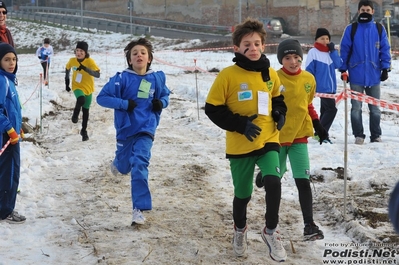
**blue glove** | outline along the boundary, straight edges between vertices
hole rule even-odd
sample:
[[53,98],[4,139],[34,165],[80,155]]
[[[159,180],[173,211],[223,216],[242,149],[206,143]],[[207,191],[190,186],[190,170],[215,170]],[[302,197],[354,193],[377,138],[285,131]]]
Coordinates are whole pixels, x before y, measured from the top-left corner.
[[253,123],[252,122],[253,120],[257,118],[258,115],[256,114],[249,117],[248,118],[248,119],[244,133],[244,134],[249,141],[253,142],[253,139],[257,137],[260,133],[263,130]]

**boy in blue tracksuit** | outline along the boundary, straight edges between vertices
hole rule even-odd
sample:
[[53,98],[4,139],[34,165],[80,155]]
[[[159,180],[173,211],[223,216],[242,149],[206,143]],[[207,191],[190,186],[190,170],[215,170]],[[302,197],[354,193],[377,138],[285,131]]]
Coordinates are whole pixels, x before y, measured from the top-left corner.
[[[386,31],[383,27],[380,34],[373,17],[374,11],[373,2],[369,0],[361,0],[358,4],[358,14],[357,28],[352,40],[352,30],[353,24],[348,25],[345,29],[341,40],[340,49],[340,54],[343,64],[339,69],[342,74],[340,79],[343,79],[342,75],[348,71],[351,90],[365,94],[380,100],[380,82],[388,79],[388,74],[391,59],[389,42]],[[362,102],[352,99],[351,118],[352,130],[355,137],[355,144],[363,144],[366,136],[364,132],[362,121]],[[381,134],[380,119],[381,113],[379,107],[368,103],[370,114],[370,120],[369,125],[371,142],[381,142]]]
[[[316,33],[314,47],[309,50],[305,65],[307,71],[313,74],[316,80],[316,92],[328,94],[336,94],[337,87],[337,83],[335,69],[338,69],[342,65],[342,61],[335,47],[335,43],[331,42],[331,37],[329,31],[324,28],[317,28]],[[331,98],[321,97],[320,102],[320,122],[323,128],[328,132],[336,116],[337,110],[335,102],[335,98]],[[331,142],[329,138],[325,142]]]
[[0,147],[3,151],[0,155],[0,221],[5,221],[13,224],[22,223],[27,219],[22,215],[18,214],[18,212],[14,211],[15,206],[20,175],[20,147],[19,143],[20,137],[18,133],[22,132],[22,121],[21,106],[16,88],[17,56],[13,47],[6,43],[0,43],[0,58],[1,62],[0,69]]
[[165,83],[165,75],[162,71],[154,72],[150,67],[153,57],[153,49],[151,44],[146,38],[140,38],[129,43],[124,50],[129,67],[121,73],[118,72],[102,89],[97,97],[98,104],[105,107],[114,109],[114,124],[116,131],[117,148],[115,158],[111,164],[111,172],[115,175],[119,172],[123,174],[131,173],[131,189],[133,209],[133,219],[132,224],[144,224],[145,220],[142,211],[152,209],[152,204],[151,195],[148,184],[148,168],[151,155],[151,151],[156,129],[159,123],[162,109],[167,107],[169,103],[169,96],[170,92]]

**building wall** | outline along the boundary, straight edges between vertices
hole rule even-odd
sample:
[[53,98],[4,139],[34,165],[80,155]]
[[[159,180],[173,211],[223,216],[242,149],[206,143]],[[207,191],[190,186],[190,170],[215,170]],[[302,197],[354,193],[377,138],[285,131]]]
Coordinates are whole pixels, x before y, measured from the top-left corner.
[[[284,18],[287,22],[289,27],[289,34],[294,35],[306,35],[313,34],[318,27],[324,27],[328,29],[332,35],[341,35],[344,29],[351,19],[357,12],[357,5],[360,0],[241,0],[241,13],[238,7],[239,0],[133,0],[134,4],[132,16],[143,16],[158,19],[164,19],[176,21],[212,25],[216,25],[233,26],[248,17],[263,17],[276,16]],[[118,14],[129,15],[128,4],[128,0],[71,0],[67,2],[59,0],[51,0],[52,6],[55,6],[54,1],[66,7],[80,9],[81,1],[83,1],[84,9],[93,11],[108,12]],[[383,17],[385,12],[384,7],[389,6],[394,0],[375,0],[376,17]]]

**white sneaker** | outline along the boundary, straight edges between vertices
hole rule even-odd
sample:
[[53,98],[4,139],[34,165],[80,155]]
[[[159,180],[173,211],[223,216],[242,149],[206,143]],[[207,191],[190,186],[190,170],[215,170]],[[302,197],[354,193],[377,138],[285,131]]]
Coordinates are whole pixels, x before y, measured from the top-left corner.
[[362,145],[364,142],[364,138],[360,137],[356,137],[355,140],[355,144],[360,145]]
[[287,255],[280,238],[280,234],[277,231],[270,235],[266,233],[266,227],[263,228],[261,232],[261,236],[264,241],[267,245],[269,249],[270,257],[274,260],[278,262],[282,262],[286,260],[287,259]]
[[247,248],[247,226],[242,230],[244,231],[237,231],[237,229],[235,225],[234,226],[234,233],[233,240],[232,245],[233,243],[233,249],[237,257],[239,257],[243,256]]
[[111,173],[115,176],[117,176],[117,175],[119,172],[115,165],[114,166],[114,161],[111,161],[110,168]]
[[140,224],[140,225],[144,224],[146,219],[145,218],[140,210],[135,208],[133,211],[132,225],[136,224]]

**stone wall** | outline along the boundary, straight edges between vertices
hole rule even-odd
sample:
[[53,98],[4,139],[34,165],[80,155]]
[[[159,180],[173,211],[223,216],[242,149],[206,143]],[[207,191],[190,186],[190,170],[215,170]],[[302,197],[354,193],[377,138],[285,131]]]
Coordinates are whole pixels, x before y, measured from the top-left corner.
[[[357,4],[358,0],[258,0],[241,0],[241,13],[239,12],[238,5],[239,0],[134,0],[133,16],[143,16],[158,19],[165,19],[180,22],[185,22],[212,25],[234,26],[239,23],[240,13],[242,22],[247,16],[256,18],[275,16],[284,18],[288,24],[290,34],[295,35],[306,35],[313,34],[318,27],[324,27],[328,29],[332,35],[340,35],[350,20],[349,7],[345,7],[347,1],[352,7]],[[84,9],[92,11],[106,12],[118,14],[129,15],[127,0],[84,0]],[[80,0],[72,0],[68,2],[69,8],[80,8]],[[380,2],[383,0],[379,0],[375,2]]]

